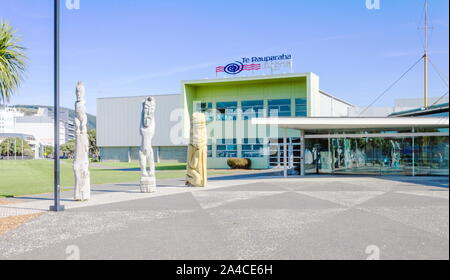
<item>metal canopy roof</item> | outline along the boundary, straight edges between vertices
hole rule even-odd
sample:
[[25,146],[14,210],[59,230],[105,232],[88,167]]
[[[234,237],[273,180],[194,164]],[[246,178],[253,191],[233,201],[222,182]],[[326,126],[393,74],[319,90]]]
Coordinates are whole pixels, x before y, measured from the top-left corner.
[[449,126],[449,118],[417,117],[380,118],[358,118],[314,117],[308,118],[296,117],[290,117],[286,118],[256,118],[252,119],[252,124],[257,125],[276,125],[281,128],[285,128],[303,130],[319,130],[348,129],[375,129],[398,128],[444,128]]
[[390,117],[412,116],[417,115],[415,116],[430,114],[442,112],[448,112],[449,108],[449,103],[445,103],[441,104],[433,105],[427,108],[418,108],[410,110],[403,111],[397,112],[391,114]]

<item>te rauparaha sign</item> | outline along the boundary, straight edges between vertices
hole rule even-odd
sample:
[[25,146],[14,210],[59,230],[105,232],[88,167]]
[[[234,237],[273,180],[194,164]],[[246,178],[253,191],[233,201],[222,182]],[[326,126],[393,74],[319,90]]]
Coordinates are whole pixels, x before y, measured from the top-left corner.
[[263,73],[270,72],[271,74],[280,70],[283,69],[289,68],[292,73],[293,67],[293,58],[291,54],[280,54],[282,55],[270,56],[265,56],[261,57],[257,56],[251,57],[244,57],[240,60],[234,61],[236,62],[229,63],[224,66],[216,66],[216,77],[219,73],[223,73],[229,75],[237,75],[246,71],[250,71],[259,73]]

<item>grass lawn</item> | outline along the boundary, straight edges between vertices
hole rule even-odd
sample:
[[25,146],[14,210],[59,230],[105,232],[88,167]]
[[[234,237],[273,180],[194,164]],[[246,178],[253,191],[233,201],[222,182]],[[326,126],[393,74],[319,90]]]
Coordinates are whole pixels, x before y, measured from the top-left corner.
[[[140,169],[140,167],[139,162],[129,162],[131,163],[125,162],[100,162],[102,163],[98,163],[98,165],[114,168]],[[158,171],[181,170],[186,170],[186,163],[158,163],[155,168]]]
[[[2,159],[0,162],[0,197],[6,197],[46,193],[53,191],[53,160],[47,160],[8,161]],[[109,163],[104,162],[100,163],[93,163],[90,168],[91,176],[91,181],[92,185],[101,184],[116,183],[137,182],[140,177],[139,165],[137,162],[127,163]],[[183,178],[185,175],[186,164],[174,163],[164,163],[156,165],[156,179]],[[70,187],[74,185],[74,178],[71,160],[61,160],[61,187]],[[225,171],[223,172],[212,171],[207,175],[220,175],[229,173]]]

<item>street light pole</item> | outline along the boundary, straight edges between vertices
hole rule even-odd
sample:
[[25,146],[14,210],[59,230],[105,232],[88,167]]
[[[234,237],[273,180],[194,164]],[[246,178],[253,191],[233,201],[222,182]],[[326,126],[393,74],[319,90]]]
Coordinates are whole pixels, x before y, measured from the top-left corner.
[[59,39],[60,27],[60,0],[54,0],[54,205],[50,207],[50,211],[56,211],[54,212],[64,211],[64,206],[60,204],[60,159],[59,155],[60,139],[59,111],[60,101],[60,86],[59,88],[60,79],[59,75],[60,69],[60,61],[59,57],[60,49]]

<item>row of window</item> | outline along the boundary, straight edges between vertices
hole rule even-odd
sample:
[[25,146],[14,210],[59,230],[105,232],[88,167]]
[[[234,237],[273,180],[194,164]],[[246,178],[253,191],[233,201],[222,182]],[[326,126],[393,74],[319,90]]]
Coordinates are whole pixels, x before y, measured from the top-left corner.
[[214,156],[213,150],[213,146],[208,144],[208,157],[229,158],[238,157],[238,148],[241,147],[242,157],[247,158],[254,158],[263,157],[263,150],[264,146],[260,139],[243,139],[243,143],[240,145],[238,145],[236,139],[218,139],[216,146],[216,153]]
[[[197,104],[196,112],[197,111],[205,113],[208,121],[216,120],[220,121],[231,120],[237,120],[238,102],[236,101],[231,101],[227,102],[217,102],[214,113],[212,102],[202,102]],[[292,116],[291,101],[290,99],[276,99],[274,100],[268,100],[267,115],[270,116],[288,117]],[[241,101],[241,105],[240,108],[243,112],[242,116],[243,120],[248,120],[257,117],[265,117],[264,108],[264,100],[253,100],[251,101]],[[307,103],[306,99],[295,99],[295,116],[300,117],[307,117]]]

